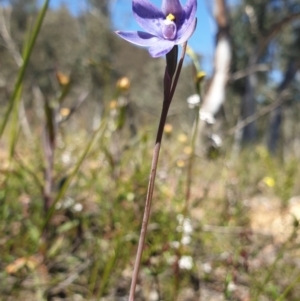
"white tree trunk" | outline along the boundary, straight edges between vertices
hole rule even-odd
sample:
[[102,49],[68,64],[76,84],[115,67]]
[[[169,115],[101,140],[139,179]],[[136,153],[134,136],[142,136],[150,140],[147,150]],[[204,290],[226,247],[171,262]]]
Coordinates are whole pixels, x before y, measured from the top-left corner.
[[204,98],[203,104],[200,110],[200,114],[204,116],[210,116],[213,118],[218,112],[225,100],[226,90],[226,86],[229,76],[230,67],[231,61],[231,47],[228,35],[224,35],[218,39],[215,51],[215,61],[214,65],[215,67],[214,72],[211,83],[207,92]]
[[215,18],[218,28],[216,36],[216,46],[214,56],[214,70],[209,88],[203,98],[203,102],[200,108],[199,134],[199,143],[201,146],[201,141],[207,124],[213,124],[216,113],[217,114],[225,100],[226,94],[226,87],[229,76],[232,54],[232,50],[230,40],[228,16],[227,15],[226,0],[214,0],[214,12]]

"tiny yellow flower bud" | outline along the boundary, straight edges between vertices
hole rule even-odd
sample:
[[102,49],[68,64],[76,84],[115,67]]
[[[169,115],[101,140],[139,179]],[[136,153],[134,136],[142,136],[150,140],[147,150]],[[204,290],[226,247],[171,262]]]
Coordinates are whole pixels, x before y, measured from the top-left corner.
[[187,155],[191,155],[192,151],[192,148],[190,146],[186,146],[185,148],[184,146],[183,152]]
[[130,79],[129,81],[128,77],[123,77],[118,80],[116,85],[118,89],[122,90],[120,91],[125,91],[129,90],[130,86]]
[[61,86],[65,86],[69,84],[70,80],[70,77],[63,73],[59,71],[56,72],[56,77],[58,81]]
[[118,106],[118,102],[116,100],[112,100],[111,102],[110,100],[109,108],[112,110],[117,108]]
[[177,160],[176,165],[177,163],[177,167],[182,168],[185,166],[185,161],[180,159],[181,160]]
[[173,128],[174,127],[170,124],[165,124],[164,128],[164,132],[167,134],[170,134],[172,132]]
[[70,113],[70,109],[68,108],[61,108],[60,111],[60,115],[64,117],[67,117]]
[[196,78],[196,82],[199,83],[205,78],[206,74],[205,72],[201,71],[197,73]]
[[187,142],[188,141],[188,137],[184,134],[179,134],[177,138],[178,141],[183,144]]
[[263,178],[263,182],[269,187],[270,187],[270,188],[275,186],[275,180],[271,177],[267,177],[269,176]]

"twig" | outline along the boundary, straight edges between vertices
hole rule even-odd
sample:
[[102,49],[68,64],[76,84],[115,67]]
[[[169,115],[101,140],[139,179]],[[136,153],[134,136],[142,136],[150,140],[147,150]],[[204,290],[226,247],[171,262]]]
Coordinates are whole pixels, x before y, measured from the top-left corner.
[[68,276],[65,280],[61,282],[50,290],[50,294],[54,294],[66,288],[75,281],[86,268],[88,268],[91,263],[92,262],[88,259],[87,261],[82,264],[78,266],[76,271]]
[[230,129],[229,130],[227,133],[228,135],[232,135],[237,131],[239,131],[245,127],[249,124],[261,117],[269,113],[273,110],[275,109],[282,104],[285,100],[284,98],[279,98],[278,100],[263,108],[255,114],[251,115],[245,119],[241,122],[240,122],[235,126]]
[[230,82],[234,82],[235,81],[243,78],[254,73],[261,72],[266,72],[271,70],[271,65],[269,64],[256,64],[258,65],[251,66],[248,68],[247,68],[244,70],[237,71],[232,74],[229,79]]
[[69,114],[64,118],[59,121],[59,124],[61,124],[69,120],[70,118],[78,109],[84,102],[87,98],[89,94],[89,91],[86,91],[82,92],[78,98],[78,99],[76,103],[71,109]]

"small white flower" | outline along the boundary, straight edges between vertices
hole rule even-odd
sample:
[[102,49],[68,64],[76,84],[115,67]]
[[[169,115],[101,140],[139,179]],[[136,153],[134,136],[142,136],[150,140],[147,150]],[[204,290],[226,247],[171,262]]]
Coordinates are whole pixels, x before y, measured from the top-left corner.
[[61,159],[64,164],[66,164],[66,165],[71,163],[71,153],[69,151],[65,151],[62,155]]
[[151,301],[155,301],[159,300],[159,295],[157,291],[153,290],[149,293],[149,300]]
[[187,218],[185,220],[184,218],[183,225],[183,232],[187,234],[189,234],[193,232],[193,229],[191,224],[191,220]]
[[199,116],[201,120],[205,121],[209,124],[213,124],[215,123],[215,119],[213,115],[209,112],[208,112],[201,110],[199,112]]
[[80,212],[81,212],[83,208],[83,205],[79,203],[76,203],[73,208],[75,210],[73,211]]
[[203,271],[206,273],[211,273],[212,269],[212,267],[210,263],[204,263],[202,266]]
[[158,172],[158,177],[162,180],[163,180],[167,179],[168,175],[168,173],[166,171],[162,170]]
[[188,235],[184,235],[181,240],[181,241],[183,245],[187,245],[191,243],[191,237]]
[[187,98],[188,107],[191,109],[195,108],[198,104],[199,105],[201,100],[199,95],[198,94],[194,94]]
[[135,199],[135,194],[133,192],[129,192],[127,195],[127,200],[131,202]]
[[168,256],[167,261],[169,265],[173,265],[176,260],[176,256],[174,255],[169,257]]
[[180,243],[177,241],[172,241],[170,244],[172,248],[177,249],[180,247]]
[[220,136],[216,134],[212,134],[210,137],[210,138],[217,147],[221,147],[222,143],[222,140]]
[[69,208],[73,206],[75,202],[73,198],[69,197],[67,197],[63,202],[63,208]]
[[229,282],[228,286],[227,287],[228,291],[232,292],[236,290],[236,286],[233,282]]
[[177,226],[176,229],[176,231],[180,233],[180,232],[184,231],[183,230],[182,226]]
[[177,232],[182,232],[188,234],[192,233],[193,231],[192,225],[191,224],[191,220],[188,218],[184,218],[184,216],[180,214],[176,216],[179,224],[180,225],[176,227]]
[[193,260],[191,256],[182,256],[179,261],[179,265],[180,269],[182,269],[191,270],[193,266]]
[[61,202],[58,202],[57,204],[56,202],[55,209],[59,210],[62,206]]
[[178,222],[181,223],[183,221],[184,217],[182,214],[178,214],[177,217]]

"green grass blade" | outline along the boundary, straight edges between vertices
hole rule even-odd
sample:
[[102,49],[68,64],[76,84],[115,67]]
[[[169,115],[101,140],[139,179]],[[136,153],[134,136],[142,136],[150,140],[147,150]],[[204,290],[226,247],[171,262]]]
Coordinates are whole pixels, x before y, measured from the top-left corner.
[[73,179],[77,173],[87,155],[98,137],[102,137],[105,132],[108,118],[106,112],[102,115],[104,116],[102,121],[98,128],[95,130],[91,138],[82,154],[76,164],[76,165],[70,175],[69,175],[59,191],[50,208],[49,209],[48,213],[44,222],[41,233],[43,233],[49,222],[55,210],[55,206],[60,199],[64,196]]
[[297,285],[299,284],[300,280],[300,274],[299,274],[294,281],[293,280],[290,284],[285,290],[282,295],[280,295],[278,299],[275,300],[277,301],[284,301],[284,300],[288,295],[291,290]]
[[4,116],[3,121],[0,127],[0,139],[2,136],[12,111],[22,83],[33,49],[34,46],[42,25],[45,15],[47,11],[50,0],[45,0],[44,4],[39,14],[31,36],[23,58],[23,63],[19,71],[13,92],[10,98],[8,107],[6,111]]
[[96,300],[100,300],[104,293],[108,285],[110,278],[111,280],[111,275],[116,263],[117,259],[119,258],[122,244],[121,243],[121,235],[120,235],[116,238],[116,242],[117,244],[114,251],[113,251],[111,256],[108,260],[105,266],[105,268],[103,274],[101,278],[101,282],[97,296]]
[[11,131],[10,138],[11,139],[10,146],[10,159],[12,158],[14,153],[15,147],[17,140],[19,129],[18,123],[19,113],[19,105],[21,100],[22,88],[22,84],[21,84],[18,89],[12,110],[12,120],[13,118]]

